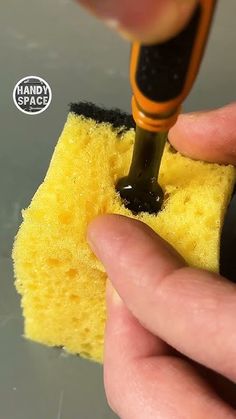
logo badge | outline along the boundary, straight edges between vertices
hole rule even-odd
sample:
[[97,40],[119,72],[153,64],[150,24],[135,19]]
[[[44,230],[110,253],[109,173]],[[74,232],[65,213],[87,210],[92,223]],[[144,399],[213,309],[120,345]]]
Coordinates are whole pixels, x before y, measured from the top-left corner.
[[45,80],[40,77],[34,76],[27,76],[18,81],[13,91],[13,100],[17,108],[22,112],[29,115],[35,115],[44,112],[49,106],[51,102],[52,97],[52,93],[51,89],[49,85]]

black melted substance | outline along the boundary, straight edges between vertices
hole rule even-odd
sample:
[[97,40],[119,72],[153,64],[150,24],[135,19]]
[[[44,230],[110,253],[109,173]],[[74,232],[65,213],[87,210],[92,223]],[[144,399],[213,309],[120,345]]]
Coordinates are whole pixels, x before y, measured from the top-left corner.
[[[157,181],[160,163],[166,139],[166,133],[149,133],[137,127],[132,163],[128,176],[119,180],[116,187],[126,207],[130,209],[135,215],[141,212],[156,213],[162,208],[164,196],[163,192]],[[88,102],[80,102],[70,104],[70,112],[92,119],[99,123],[108,123],[120,134],[127,131],[131,128],[135,128],[135,122],[132,116],[120,111],[119,109],[105,109]]]
[[167,136],[166,132],[158,133],[153,133],[145,131],[138,127],[137,128],[132,161],[128,176],[120,179],[116,185],[116,189],[119,193],[126,207],[132,211],[135,215],[141,212],[156,213],[160,211],[162,207],[164,199],[164,194],[160,186],[157,181],[160,164]]

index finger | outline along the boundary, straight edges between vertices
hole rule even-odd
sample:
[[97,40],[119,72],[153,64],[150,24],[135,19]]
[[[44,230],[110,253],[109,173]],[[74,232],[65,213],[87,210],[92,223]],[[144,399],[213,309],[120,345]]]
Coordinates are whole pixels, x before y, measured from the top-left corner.
[[169,139],[172,145],[181,153],[191,158],[212,162],[236,165],[236,103],[233,103],[219,109],[206,112],[199,112],[180,115],[175,126],[169,131]]

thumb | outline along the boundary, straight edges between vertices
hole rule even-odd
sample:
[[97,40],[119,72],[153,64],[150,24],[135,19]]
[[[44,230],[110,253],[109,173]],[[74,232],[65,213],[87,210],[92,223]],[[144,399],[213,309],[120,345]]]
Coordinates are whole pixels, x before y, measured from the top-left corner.
[[184,27],[192,14],[198,0],[118,0],[77,0],[112,27],[122,33],[126,37],[140,41],[144,43],[162,42],[175,35]]
[[99,216],[89,225],[89,240],[94,251],[102,261],[113,285],[130,311],[146,329],[183,354],[235,381],[236,377],[236,333],[235,329],[236,307],[236,286],[225,279],[209,272],[189,268],[173,248],[164,241],[147,226],[135,220],[121,216],[113,215]]

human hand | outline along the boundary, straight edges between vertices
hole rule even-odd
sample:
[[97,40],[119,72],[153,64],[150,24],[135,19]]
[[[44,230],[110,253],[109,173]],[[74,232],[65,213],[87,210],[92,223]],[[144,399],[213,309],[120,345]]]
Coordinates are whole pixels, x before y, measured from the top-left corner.
[[[107,307],[108,313],[105,336],[104,373],[105,388],[110,407],[123,419],[148,419],[152,418],[171,419],[236,418],[236,360],[236,285],[219,276],[209,272],[190,268],[171,247],[148,227],[140,222],[117,215],[107,215],[96,218],[89,226],[88,238],[92,248],[104,265],[113,287],[109,284],[107,294]],[[182,152],[194,158],[225,163],[236,164],[236,103],[215,111],[180,116],[169,137],[172,144]]]
[[110,26],[118,31],[126,37],[133,40],[138,40],[144,43],[162,42],[178,33],[186,24],[193,12],[194,8],[197,4],[197,0],[77,0],[94,14],[99,17]]

